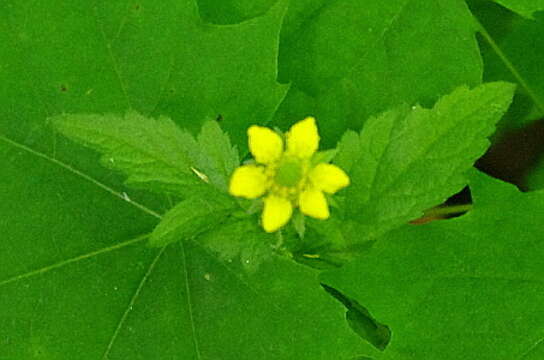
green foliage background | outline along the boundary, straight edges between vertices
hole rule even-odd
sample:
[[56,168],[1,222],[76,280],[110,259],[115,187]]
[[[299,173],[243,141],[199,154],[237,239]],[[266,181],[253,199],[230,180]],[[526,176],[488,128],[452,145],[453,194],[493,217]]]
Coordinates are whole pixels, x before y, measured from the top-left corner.
[[[70,1],[52,0],[5,0],[0,3],[0,333],[0,359],[345,359],[349,360],[494,359],[538,360],[544,356],[543,256],[544,192],[525,193],[471,169],[474,162],[485,152],[496,125],[514,100],[499,126],[500,131],[531,122],[544,114],[542,58],[543,1],[393,0],[389,1],[261,0]],[[324,149],[339,147],[334,162],[348,171],[353,184],[339,195],[330,221],[310,221],[285,230],[286,253],[274,251],[275,236],[264,233],[249,205],[224,195],[229,174],[247,154],[246,127],[255,123],[285,129],[308,114],[317,117]],[[407,224],[469,184],[473,195],[474,209],[461,217],[418,226]],[[533,189],[542,188],[541,170],[535,171]],[[195,168],[207,175],[210,184],[201,181]]]

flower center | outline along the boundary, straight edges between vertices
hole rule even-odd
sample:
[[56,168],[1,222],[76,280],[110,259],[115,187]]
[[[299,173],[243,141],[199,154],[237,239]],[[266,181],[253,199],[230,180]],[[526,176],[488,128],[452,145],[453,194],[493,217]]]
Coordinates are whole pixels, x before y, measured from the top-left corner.
[[298,184],[302,177],[302,173],[303,173],[301,165],[299,161],[289,159],[281,162],[278,168],[274,179],[276,183],[282,186],[287,187],[294,187]]

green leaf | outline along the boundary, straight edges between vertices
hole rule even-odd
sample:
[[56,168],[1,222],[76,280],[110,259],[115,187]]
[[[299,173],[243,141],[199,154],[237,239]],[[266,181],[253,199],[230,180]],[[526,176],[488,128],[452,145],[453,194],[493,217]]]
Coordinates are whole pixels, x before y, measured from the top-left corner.
[[221,223],[226,221],[229,215],[237,205],[232,197],[209,188],[204,191],[201,191],[182,201],[164,215],[161,221],[151,235],[149,242],[149,246],[161,247],[169,244],[173,242],[192,238],[215,227]]
[[163,192],[169,192],[179,196],[186,196],[191,194],[197,186],[201,186],[202,180],[198,178],[191,168],[196,165],[199,154],[198,144],[191,134],[178,128],[176,124],[169,119],[163,117],[156,119],[147,118],[131,110],[125,116],[105,115],[86,115],[70,114],[57,116],[51,119],[53,126],[64,135],[84,144],[92,147],[103,153],[101,163],[108,168],[122,171],[127,177],[127,185]]
[[391,341],[383,353],[375,360],[464,359],[494,360],[499,359],[538,359],[544,350],[541,343],[544,336],[544,283],[542,279],[544,272],[542,260],[544,249],[541,232],[544,221],[544,192],[521,193],[513,186],[477,173],[471,179],[471,190],[474,196],[474,209],[466,215],[450,220],[436,221],[426,225],[407,225],[380,238],[367,255],[339,270],[328,272],[321,277],[324,282],[363,305],[378,321],[390,327],[392,334]]
[[[142,244],[145,236],[157,223],[156,213],[134,200],[126,201],[122,194],[123,188],[114,189],[49,156],[41,154],[1,137],[0,142],[0,164],[2,171],[0,182],[0,231],[2,235],[0,242],[0,359],[60,359],[67,358],[96,359],[101,357],[123,314],[127,309],[137,287],[150,267],[158,251],[148,249]],[[169,333],[170,324],[165,320],[155,320],[165,327],[162,334]],[[184,341],[182,331],[171,333],[180,344]],[[171,357],[171,346],[167,346],[159,354]]]
[[204,124],[198,137],[200,155],[197,163],[198,169],[204,173],[212,184],[216,185],[220,189],[227,192],[229,178],[233,171],[240,163],[237,149],[231,145],[229,136],[221,130],[220,126],[214,121],[207,121]]
[[280,45],[280,79],[293,85],[275,120],[283,128],[309,114],[314,115],[319,121],[321,133],[325,144],[330,146],[337,142],[347,128],[359,128],[367,118],[400,104],[419,102],[428,105],[458,86],[466,84],[473,86],[481,82],[482,71],[481,60],[475,36],[475,27],[472,16],[463,1],[421,0],[367,1],[350,0],[331,2],[304,2],[308,10],[299,15],[296,28]]
[[218,24],[233,24],[248,20],[263,14],[278,1],[276,0],[227,0],[219,2],[212,0],[199,0],[198,3],[201,16],[207,21]]
[[[175,20],[178,25],[176,32],[179,36],[170,37],[175,46],[168,81],[163,84],[162,97],[155,110],[161,114],[168,114],[182,126],[196,133],[205,119],[221,117],[223,126],[239,149],[247,149],[246,129],[250,124],[265,124],[270,120],[287,92],[289,86],[277,84],[277,63],[279,36],[281,26],[288,2],[281,0],[262,16],[234,26],[222,26],[203,24],[199,17],[195,1],[184,0],[181,5],[185,11]],[[123,60],[132,61],[133,49],[118,53]],[[137,38],[126,46],[138,49]],[[138,78],[148,76],[138,68]]]
[[[306,359],[341,357],[349,359],[360,353],[371,353],[344,320],[342,306],[321,289],[315,272],[268,252],[270,260],[247,276],[248,266],[217,260],[221,257],[192,242],[174,244],[162,249],[151,249],[143,244],[165,209],[172,205],[163,199],[127,189],[118,175],[98,165],[96,154],[57,135],[46,123],[46,118],[64,114],[123,114],[131,108],[149,118],[171,117],[176,123],[197,133],[205,119],[222,114],[225,129],[235,135],[232,142],[245,147],[247,124],[267,122],[287,89],[276,82],[278,41],[285,3],[280,3],[263,16],[243,24],[225,27],[202,24],[193,1],[84,2],[8,0],[0,2],[0,168],[0,233],[0,358],[12,359],[216,359]],[[225,240],[221,234],[216,234],[217,242]]]
[[[350,359],[360,354],[372,355],[376,352],[351,330],[343,315],[343,307],[323,290],[317,280],[318,273],[272,252],[271,245],[276,241],[275,236],[266,233],[252,220],[230,222],[222,229],[207,233],[187,244],[189,269],[195,273],[189,276],[196,290],[193,300],[196,321],[207,333],[198,340],[203,351],[202,358],[219,359],[253,359],[257,357],[267,359]],[[330,331],[331,337],[322,333],[323,329]]]
[[512,85],[505,83],[489,83],[471,90],[461,87],[440,99],[432,109],[425,109],[419,106],[397,108],[367,121],[360,135],[348,131],[339,145],[338,164],[348,171],[352,184],[345,190],[346,204],[346,217],[354,221],[350,237],[355,241],[369,240],[422,215],[424,210],[441,203],[448,197],[461,190],[467,183],[465,173],[490,145],[487,137],[493,133],[494,127],[510,104],[514,89]]
[[286,6],[285,0],[280,2],[264,15],[245,23],[232,26],[220,26],[205,24],[199,16],[195,0],[172,1],[168,0],[159,4],[146,0],[135,3],[128,1],[89,3],[65,3],[58,1],[32,4],[33,11],[29,14],[27,1],[5,0],[0,7],[1,18],[0,39],[7,50],[2,53],[0,71],[0,96],[3,100],[3,116],[10,118],[15,110],[19,119],[25,119],[24,124],[16,133],[20,135],[43,122],[44,117],[63,113],[123,113],[128,109],[133,109],[147,116],[168,116],[183,128],[189,129],[195,134],[206,119],[222,116],[225,128],[240,149],[247,149],[245,131],[250,124],[268,122],[287,91],[287,86],[276,83],[279,33]]
[[100,162],[108,168],[121,171],[128,176],[127,185],[169,193],[183,197],[194,195],[195,191],[206,191],[203,182],[211,183],[226,193],[229,175],[239,163],[238,153],[235,147],[231,146],[229,137],[221,129],[215,121],[209,121],[204,124],[197,140],[189,133],[178,128],[174,122],[164,117],[157,119],[147,118],[133,111],[129,111],[125,116],[84,114],[64,114],[50,119],[55,128],[64,135],[104,153]]
[[535,12],[544,10],[544,0],[492,0],[497,3],[527,18],[532,19]]
[[[334,144],[347,127],[359,128],[368,117],[403,103],[422,102],[429,105],[440,96],[463,84],[477,85],[481,82],[482,70],[477,44],[474,37],[475,27],[470,13],[462,1],[404,0],[363,2],[356,0],[330,2],[323,0],[298,0],[291,2],[282,28],[280,48],[280,79],[293,84],[275,119],[278,126],[284,128],[310,114],[318,117],[326,146]],[[238,1],[223,1],[219,4],[213,0],[199,0],[200,10],[205,18],[216,23],[236,23],[261,14],[273,4],[272,0]]]
[[511,81],[519,84],[518,90],[512,109],[507,115],[504,126],[508,128],[521,126],[538,119],[544,116],[544,76],[541,71],[544,61],[540,55],[544,50],[544,40],[541,35],[544,30],[544,14],[538,14],[534,20],[516,19],[512,24],[508,32],[500,37],[495,34],[493,24],[497,21],[506,22],[505,15],[495,18],[492,23],[483,24],[480,31],[485,41],[489,46],[483,48],[482,52],[485,65],[485,70],[484,74],[487,81]]

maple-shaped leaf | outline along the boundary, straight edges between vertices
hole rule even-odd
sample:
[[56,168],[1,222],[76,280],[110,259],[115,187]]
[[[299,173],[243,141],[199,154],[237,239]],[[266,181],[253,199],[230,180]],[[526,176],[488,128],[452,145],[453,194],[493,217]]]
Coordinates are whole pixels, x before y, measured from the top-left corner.
[[[267,256],[244,249],[242,257],[224,257],[224,249],[218,252],[195,241],[153,250],[145,242],[165,211],[175,205],[160,197],[152,197],[125,187],[122,178],[99,164],[97,154],[56,134],[45,119],[63,114],[123,114],[132,108],[147,118],[167,116],[195,133],[206,119],[222,114],[221,126],[239,135],[233,142],[246,146],[245,131],[249,123],[267,121],[286,90],[276,82],[277,47],[285,3],[281,3],[261,17],[239,25],[221,27],[203,24],[193,0],[86,2],[8,0],[0,2],[0,169],[0,359],[255,359],[330,358],[339,354],[348,360],[360,353],[365,344],[346,324],[341,306],[322,289],[315,272],[274,254],[255,221],[226,234],[217,229],[215,243],[236,240],[234,234],[260,245]],[[219,178],[227,172],[234,154],[219,154],[219,147],[213,147],[206,165]],[[202,140],[203,145],[218,132],[210,128]]]

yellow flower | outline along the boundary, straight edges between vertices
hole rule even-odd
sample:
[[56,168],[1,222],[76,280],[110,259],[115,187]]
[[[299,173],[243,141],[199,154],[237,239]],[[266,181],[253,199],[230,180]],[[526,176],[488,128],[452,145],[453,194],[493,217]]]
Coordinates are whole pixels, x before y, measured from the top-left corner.
[[273,232],[284,226],[291,218],[294,208],[299,207],[303,214],[319,219],[327,219],[330,215],[325,193],[332,194],[349,185],[349,178],[343,170],[334,165],[326,163],[312,164],[312,158],[318,148],[320,139],[314,117],[308,117],[292,126],[286,135],[286,145],[284,149],[284,140],[275,132],[269,128],[253,125],[248,129],[249,147],[251,154],[255,157],[256,164],[242,165],[235,170],[230,180],[229,191],[232,195],[250,199],[254,199],[264,196],[264,207],[262,215],[262,224],[265,231]]

